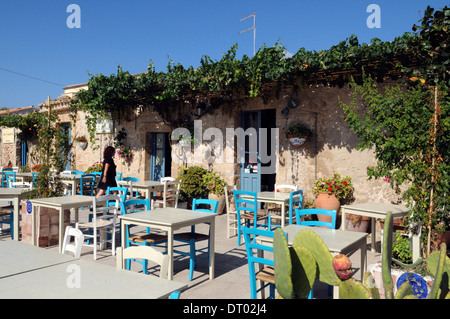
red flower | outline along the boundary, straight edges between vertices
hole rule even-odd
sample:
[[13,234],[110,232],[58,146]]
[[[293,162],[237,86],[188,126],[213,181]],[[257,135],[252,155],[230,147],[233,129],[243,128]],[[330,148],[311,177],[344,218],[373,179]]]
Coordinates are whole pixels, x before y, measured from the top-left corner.
[[330,185],[330,187],[328,187],[328,191],[331,191],[329,192],[333,191],[333,189]]
[[343,181],[343,185],[347,185],[348,184],[347,181]]

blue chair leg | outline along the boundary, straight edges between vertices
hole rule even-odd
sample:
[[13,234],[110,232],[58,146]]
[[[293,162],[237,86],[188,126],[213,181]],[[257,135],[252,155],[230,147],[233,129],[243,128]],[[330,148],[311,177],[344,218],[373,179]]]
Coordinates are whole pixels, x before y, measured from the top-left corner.
[[190,264],[189,277],[189,281],[191,281],[193,277],[193,273],[195,267],[196,269],[196,257],[195,244],[195,240],[190,240]]

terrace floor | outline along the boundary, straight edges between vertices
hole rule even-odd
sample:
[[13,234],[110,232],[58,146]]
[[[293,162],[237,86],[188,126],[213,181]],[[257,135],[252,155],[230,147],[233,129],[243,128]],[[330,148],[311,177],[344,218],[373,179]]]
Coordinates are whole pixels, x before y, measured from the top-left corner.
[[[187,283],[189,287],[181,293],[180,299],[246,299],[250,298],[249,276],[246,256],[245,245],[237,246],[236,236],[229,238],[226,237],[226,214],[217,216],[216,221],[216,233],[215,276],[214,280],[209,280],[207,260],[199,261],[198,268],[194,273],[194,277],[192,281],[188,281],[189,261],[188,257],[183,257],[174,262],[174,280]],[[93,260],[93,250],[89,247],[84,247],[81,258],[116,267],[116,257],[111,255],[111,250],[109,249],[98,251],[98,256],[96,261]],[[327,285],[317,282],[314,289],[314,298],[327,299],[333,298],[328,293]],[[373,264],[381,259],[381,254],[377,252],[375,253],[370,250],[370,236],[368,236],[367,265]],[[360,279],[359,261],[361,257],[358,251],[349,257],[354,267],[357,271],[354,275],[355,279]],[[132,271],[142,271],[142,265],[137,263],[132,263]],[[9,233],[0,234],[0,241],[10,240]],[[380,234],[377,234],[378,248],[380,245]],[[44,249],[51,249],[57,251],[57,246],[53,246]],[[136,231],[143,231],[145,229],[136,227]],[[115,243],[120,246],[120,240],[118,235],[119,240]],[[202,231],[201,226],[197,230]]]

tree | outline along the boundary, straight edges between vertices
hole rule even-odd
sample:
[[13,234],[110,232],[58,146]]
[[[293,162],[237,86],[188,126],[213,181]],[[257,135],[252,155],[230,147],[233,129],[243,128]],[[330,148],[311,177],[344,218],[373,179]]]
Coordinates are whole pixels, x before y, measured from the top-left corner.
[[[383,92],[370,76],[365,76],[362,84],[352,83],[355,89],[353,102],[349,105],[342,104],[348,125],[360,139],[359,149],[373,148],[378,162],[376,166],[368,168],[368,178],[377,178],[389,176],[390,183],[397,189],[401,185],[408,187],[402,196],[412,208],[409,218],[414,222],[420,222],[423,228],[423,238],[426,242],[426,255],[430,253],[437,224],[448,221],[449,215],[445,199],[450,193],[449,183],[450,135],[450,99],[448,92],[450,84],[448,50],[444,50],[449,46],[450,11],[448,7],[436,12],[428,6],[420,27],[413,26],[414,31],[420,30],[419,34],[411,44],[410,50],[415,53],[417,60],[416,68],[403,68],[408,80],[402,85],[388,86]],[[362,110],[358,101],[361,98],[363,102]]]

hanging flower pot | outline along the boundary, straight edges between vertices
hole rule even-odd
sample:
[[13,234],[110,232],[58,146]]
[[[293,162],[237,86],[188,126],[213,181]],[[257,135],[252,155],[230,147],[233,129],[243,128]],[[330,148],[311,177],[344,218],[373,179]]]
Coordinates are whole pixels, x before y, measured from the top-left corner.
[[74,140],[76,141],[78,146],[82,149],[84,150],[87,146],[87,140],[85,136],[82,136],[78,137]]
[[84,150],[87,146],[87,143],[81,142],[79,142],[77,143],[80,148]]
[[299,148],[305,143],[308,137],[312,135],[311,131],[308,126],[302,123],[298,123],[290,126],[286,129],[285,134],[286,136],[289,141],[294,147]]
[[294,136],[290,136],[288,139],[293,146],[297,148],[299,148],[306,142],[307,138],[307,136],[300,137]]

